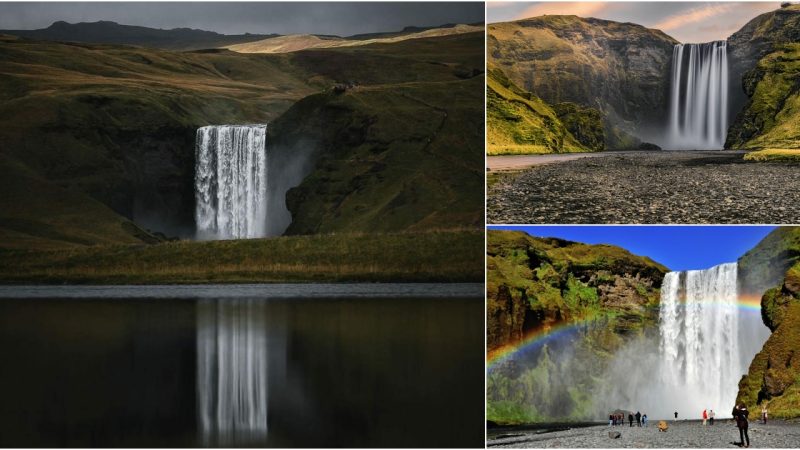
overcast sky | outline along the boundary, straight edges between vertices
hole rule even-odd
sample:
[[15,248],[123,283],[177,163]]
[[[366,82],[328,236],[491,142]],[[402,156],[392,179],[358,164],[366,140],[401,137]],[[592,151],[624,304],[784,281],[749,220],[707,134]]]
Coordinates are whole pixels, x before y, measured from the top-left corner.
[[584,17],[592,17],[623,22],[632,22],[651,28],[659,29],[680,41],[686,43],[706,42],[725,39],[757,15],[779,8],[781,2],[603,2],[515,2],[489,1],[487,8],[487,23],[509,21],[546,14],[572,14]]
[[380,31],[399,30],[406,26],[433,26],[448,23],[463,23],[484,22],[484,2],[405,2],[401,3],[359,2],[286,2],[264,3],[242,2],[166,2],[150,3],[120,2],[0,2],[0,29],[32,29],[45,28],[54,22],[61,20],[72,23],[105,20],[131,25],[137,25],[163,29],[185,27],[214,31],[226,34],[254,33],[261,34],[275,33],[284,34],[305,33],[347,35]]

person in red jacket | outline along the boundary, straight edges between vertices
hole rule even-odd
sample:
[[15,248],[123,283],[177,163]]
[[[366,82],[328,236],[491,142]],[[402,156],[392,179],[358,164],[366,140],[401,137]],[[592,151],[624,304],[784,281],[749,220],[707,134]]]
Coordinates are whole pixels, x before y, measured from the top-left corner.
[[708,417],[707,411],[705,408],[702,413],[703,425],[705,426],[707,425],[707,421]]

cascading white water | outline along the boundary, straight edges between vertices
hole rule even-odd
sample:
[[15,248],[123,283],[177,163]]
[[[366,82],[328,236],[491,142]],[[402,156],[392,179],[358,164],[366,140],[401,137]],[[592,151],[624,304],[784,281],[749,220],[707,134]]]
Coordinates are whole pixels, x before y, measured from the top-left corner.
[[266,235],[267,185],[266,125],[222,125],[201,127],[197,130],[196,145],[196,162],[195,181],[197,234],[199,239],[233,239],[262,237]]
[[668,144],[674,149],[723,149],[727,132],[728,84],[727,41],[716,41],[702,44],[676,44],[673,50],[671,86],[670,112],[668,130]]
[[708,269],[667,273],[661,286],[660,319],[660,383],[653,386],[664,394],[658,407],[664,409],[657,417],[669,417],[672,410],[677,410],[685,417],[698,419],[703,409],[713,409],[719,417],[729,416],[738,392],[738,381],[746,370],[740,358],[739,341],[739,317],[737,286],[737,263],[726,263]]
[[263,444],[267,436],[267,385],[267,329],[265,321],[265,305],[263,301],[251,299],[237,299],[215,300],[199,300],[197,306],[197,394],[198,422],[203,445],[226,447],[244,445]]

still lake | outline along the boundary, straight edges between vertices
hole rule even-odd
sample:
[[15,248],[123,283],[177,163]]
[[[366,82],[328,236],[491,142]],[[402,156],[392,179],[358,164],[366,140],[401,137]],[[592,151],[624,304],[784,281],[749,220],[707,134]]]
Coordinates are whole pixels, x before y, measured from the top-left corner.
[[317,447],[482,447],[484,443],[484,297],[483,284],[285,284],[273,285],[132,286],[0,286],[0,446],[7,447],[256,447],[260,446]]

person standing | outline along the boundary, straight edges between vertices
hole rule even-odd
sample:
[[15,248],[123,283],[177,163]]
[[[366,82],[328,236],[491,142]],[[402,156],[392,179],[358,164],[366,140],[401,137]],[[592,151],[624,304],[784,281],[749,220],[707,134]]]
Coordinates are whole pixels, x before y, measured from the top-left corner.
[[748,432],[748,418],[749,412],[743,402],[733,408],[732,414],[735,420],[740,433],[740,445],[746,448],[749,447],[750,442]]
[[709,422],[712,427],[714,424],[714,420],[715,414],[713,410],[710,410],[709,415]]
[[702,413],[703,425],[704,426],[708,425],[707,424],[707,422],[708,416],[707,411],[705,408]]
[[766,424],[768,415],[767,405],[765,402],[764,405],[762,407],[762,418],[763,424]]
[[642,416],[640,412],[638,410],[635,416],[637,424],[637,427],[641,427],[641,418]]
[[646,414],[645,413],[642,417],[642,422],[644,427],[648,427],[647,426],[648,419]]
[[678,412],[676,411],[675,410],[674,415],[675,420],[679,419],[678,418]]
[[609,417],[609,426],[613,426],[613,414],[610,414]]
[[629,426],[632,427],[633,425],[633,423],[634,417],[632,413],[629,413],[628,417],[629,421]]

